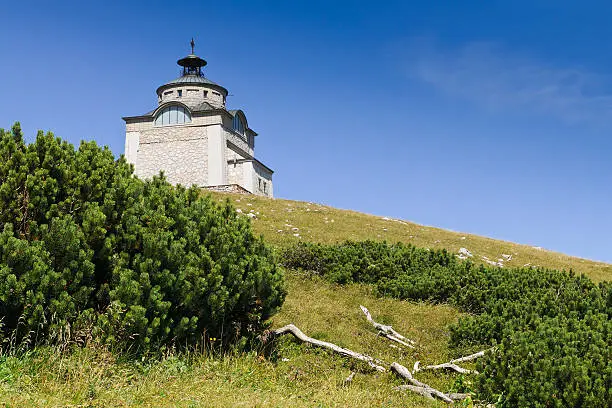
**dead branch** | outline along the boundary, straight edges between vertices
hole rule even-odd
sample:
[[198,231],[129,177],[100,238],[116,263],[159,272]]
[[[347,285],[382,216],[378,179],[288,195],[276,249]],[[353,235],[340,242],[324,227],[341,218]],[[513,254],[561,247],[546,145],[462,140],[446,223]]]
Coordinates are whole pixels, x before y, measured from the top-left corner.
[[381,362],[369,356],[362,354],[343,348],[331,343],[319,340],[307,336],[298,328],[291,323],[270,333],[274,338],[285,334],[290,333],[296,338],[301,341],[319,347],[328,349],[346,357],[350,357],[364,362],[378,371],[385,372],[385,368],[381,366]]
[[430,365],[420,368],[419,361],[416,362],[413,369],[413,373],[426,370],[447,369],[453,370],[459,373],[464,374],[478,374],[478,371],[466,369],[459,366],[455,363],[475,360],[476,359],[483,356],[487,350],[482,351],[478,352],[471,355],[454,359],[449,362],[436,365]]
[[486,351],[490,351],[491,349],[487,350],[483,350],[474,354],[459,358],[451,360],[450,363],[457,363],[461,362],[470,361],[478,358],[484,356],[484,355]]
[[415,342],[412,340],[405,337],[394,330],[391,325],[385,325],[378,323],[374,321],[368,309],[363,306],[359,306],[365,315],[367,320],[378,330],[380,335],[405,346],[411,348],[415,349]]
[[[395,387],[393,389],[402,391],[409,390],[433,400],[435,399],[429,389],[422,387],[407,384]],[[467,399],[470,395],[466,393],[450,393],[446,395],[453,401],[459,401]]]
[[453,363],[449,362],[450,363],[446,363],[435,365],[429,365],[419,369],[415,372],[427,370],[445,369],[449,369],[457,372],[463,374],[478,374],[478,371],[474,370],[471,370],[463,368]]
[[344,380],[343,385],[346,386],[350,385],[351,384],[353,379],[355,375],[355,372],[351,372],[351,374]]
[[432,394],[426,388],[407,384],[408,385],[403,385],[395,387],[394,386],[394,390],[405,391],[405,390],[409,390],[421,395],[429,399],[435,400]]
[[397,362],[393,362],[391,366],[391,371],[395,372],[399,376],[405,379],[411,383],[413,387],[409,387],[405,386],[399,389],[409,389],[414,392],[416,392],[429,398],[437,397],[443,401],[448,403],[452,403],[453,401],[449,396],[442,392],[433,388],[430,386],[415,379],[407,368]]

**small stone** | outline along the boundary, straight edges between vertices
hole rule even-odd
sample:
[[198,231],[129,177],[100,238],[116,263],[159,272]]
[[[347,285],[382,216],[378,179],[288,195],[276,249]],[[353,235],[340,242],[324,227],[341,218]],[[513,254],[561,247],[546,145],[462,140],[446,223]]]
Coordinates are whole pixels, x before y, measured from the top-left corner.
[[459,254],[464,255],[466,257],[471,257],[473,256],[471,252],[467,249],[462,247],[462,248],[459,249]]

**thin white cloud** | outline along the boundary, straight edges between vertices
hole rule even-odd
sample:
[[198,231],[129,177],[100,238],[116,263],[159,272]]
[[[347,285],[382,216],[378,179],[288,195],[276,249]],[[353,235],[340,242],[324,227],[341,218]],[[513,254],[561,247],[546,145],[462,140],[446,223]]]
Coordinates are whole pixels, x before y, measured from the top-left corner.
[[411,53],[409,60],[410,73],[419,80],[429,84],[444,93],[470,101],[495,111],[502,111],[506,109],[521,109],[551,116],[569,123],[589,123],[597,125],[612,125],[612,90],[610,86],[610,78],[577,68],[567,67],[557,67],[532,58],[508,52],[491,43],[472,43],[453,50],[443,50],[429,44],[422,44],[411,48],[417,52]]

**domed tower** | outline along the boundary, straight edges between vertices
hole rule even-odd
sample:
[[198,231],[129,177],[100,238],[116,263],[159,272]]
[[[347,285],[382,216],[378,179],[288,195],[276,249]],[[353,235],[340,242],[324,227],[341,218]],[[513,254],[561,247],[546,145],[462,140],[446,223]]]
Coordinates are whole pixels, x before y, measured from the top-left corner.
[[192,38],[190,54],[176,61],[182,69],[181,76],[156,88],[158,107],[144,115],[124,117],[126,124],[125,156],[128,161],[134,165],[135,173],[139,178],[149,178],[163,171],[169,182],[189,186],[194,185],[205,188],[227,191],[242,191],[260,195],[273,196],[272,179],[273,171],[254,157],[255,131],[250,129],[243,110],[226,110],[227,89],[205,77],[202,69],[208,62],[194,54],[194,42]]

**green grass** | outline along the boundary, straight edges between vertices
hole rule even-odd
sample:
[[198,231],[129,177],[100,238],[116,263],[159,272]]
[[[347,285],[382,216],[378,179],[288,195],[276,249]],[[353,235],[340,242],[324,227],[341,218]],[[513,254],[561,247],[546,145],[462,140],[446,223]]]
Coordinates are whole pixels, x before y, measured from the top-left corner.
[[[393,387],[402,383],[391,374],[374,372],[368,366],[298,343],[288,336],[280,339],[277,354],[269,358],[255,352],[243,354],[230,353],[223,355],[209,351],[169,356],[157,361],[124,361],[104,347],[93,345],[60,354],[55,348],[39,348],[24,355],[0,357],[0,406],[13,407],[318,407],[446,406],[413,394],[394,391]],[[287,275],[288,295],[282,310],[273,319],[273,328],[293,322],[308,335],[374,356],[388,363],[397,361],[410,368],[417,359],[426,364],[443,362],[455,357],[448,348],[448,326],[459,318],[459,312],[448,306],[406,302],[375,297],[368,285],[339,286],[290,270]],[[596,281],[609,280],[612,275],[612,265],[590,261],[532,247],[395,220],[310,203],[240,195],[215,193],[214,197],[219,200],[229,199],[244,213],[254,212],[253,226],[256,233],[262,234],[267,242],[281,248],[300,240],[325,243],[366,239],[407,242],[420,247],[445,248],[455,253],[462,247],[469,249],[477,262],[484,256],[496,261],[503,254],[513,255],[507,266],[522,266],[527,264],[560,269],[571,269],[589,276]],[[359,309],[360,304],[368,307],[377,321],[393,325],[395,329],[418,342],[417,350],[404,350],[392,347],[388,340],[378,337]],[[450,391],[459,377],[455,374],[422,372],[418,379],[444,391]],[[350,387],[343,385],[343,381],[353,370],[357,373]]]
[[[395,391],[391,388],[401,383],[391,373],[375,373],[367,365],[342,358],[325,351],[297,343],[290,336],[280,339],[277,357],[269,359],[255,353],[221,356],[204,353],[169,357],[155,362],[123,362],[104,348],[92,346],[59,355],[50,348],[42,348],[20,357],[5,357],[0,360],[0,403],[10,407],[122,407],[126,406],[187,407],[273,407],[282,406],[315,407],[347,406],[356,407],[385,406],[445,406],[436,402],[432,403],[419,396]],[[388,363],[395,361],[411,366],[418,359],[425,363],[440,362],[451,357],[447,348],[447,325],[458,319],[459,313],[448,306],[434,306],[374,297],[369,286],[359,285],[340,287],[291,271],[288,275],[289,294],[284,308],[274,319],[274,328],[292,321],[308,335],[375,356]],[[360,304],[369,307],[376,320],[392,324],[400,332],[419,342],[416,351],[395,349],[388,340],[378,337],[359,309]],[[423,374],[418,378],[448,391],[457,377],[450,374]],[[351,386],[344,386],[342,382],[353,370],[357,373]]]
[[504,265],[510,267],[520,267],[528,265],[545,267],[562,270],[573,270],[586,275],[596,282],[612,279],[612,264],[603,263],[565,255],[557,252],[465,233],[455,232],[433,227],[419,225],[411,222],[338,209],[313,203],[235,194],[213,193],[218,200],[230,199],[235,207],[245,213],[253,212],[257,217],[252,219],[255,232],[263,235],[266,241],[274,245],[283,247],[301,240],[313,242],[332,243],[347,240],[374,240],[410,243],[418,247],[431,248],[444,248],[455,254],[461,248],[466,248],[472,253],[474,262],[484,262],[481,257],[486,257],[492,261],[497,261],[503,254],[512,256],[511,261],[503,261]]

